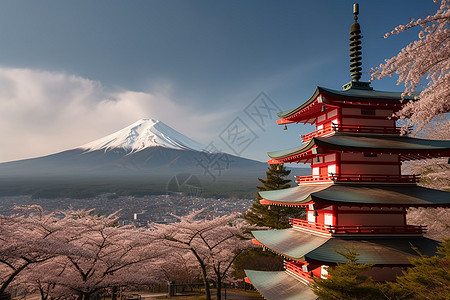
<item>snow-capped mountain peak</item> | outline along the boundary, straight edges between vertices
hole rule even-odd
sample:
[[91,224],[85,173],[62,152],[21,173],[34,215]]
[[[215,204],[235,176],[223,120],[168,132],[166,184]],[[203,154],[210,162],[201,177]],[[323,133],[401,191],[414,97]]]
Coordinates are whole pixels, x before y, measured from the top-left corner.
[[204,146],[178,132],[160,121],[151,119],[141,119],[136,122],[114,133],[79,147],[88,151],[102,150],[107,151],[118,148],[122,148],[131,153],[140,151],[146,148],[161,146],[162,147],[174,149],[200,151],[206,151]]

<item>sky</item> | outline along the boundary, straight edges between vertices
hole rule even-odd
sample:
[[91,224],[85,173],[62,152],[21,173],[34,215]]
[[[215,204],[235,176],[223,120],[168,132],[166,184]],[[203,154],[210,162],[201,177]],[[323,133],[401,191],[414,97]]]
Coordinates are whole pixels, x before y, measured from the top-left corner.
[[[353,18],[352,7],[354,1],[344,0],[286,0],[282,1],[256,0],[133,0],[83,0],[71,1],[49,0],[2,0],[0,6],[0,163],[46,155],[74,148],[119,130],[142,118],[158,119],[178,131],[203,144],[230,153],[262,161],[268,161],[267,152],[299,146],[301,142],[299,135],[313,130],[310,126],[290,125],[287,131],[276,124],[275,111],[295,108],[311,97],[317,85],[340,90],[342,85],[350,81],[348,37]],[[423,17],[434,13],[439,6],[431,0],[360,0],[359,22],[362,30],[363,72],[369,71],[397,53],[406,45],[416,39],[418,31],[407,32],[387,39],[382,37],[397,25],[408,23],[409,19]],[[371,83],[376,90],[403,91],[394,77]],[[368,81],[370,77],[366,72],[361,80]]]

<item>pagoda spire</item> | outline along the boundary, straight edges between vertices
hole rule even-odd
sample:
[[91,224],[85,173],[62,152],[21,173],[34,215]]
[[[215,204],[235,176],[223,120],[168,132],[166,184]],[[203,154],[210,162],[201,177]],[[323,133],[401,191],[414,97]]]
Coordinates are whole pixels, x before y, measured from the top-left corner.
[[365,89],[372,89],[369,82],[360,82],[361,76],[362,55],[361,38],[362,38],[360,26],[358,22],[359,6],[356,2],[353,6],[354,22],[351,26],[350,37],[350,70],[352,81],[348,83],[343,86],[343,90],[347,90],[352,88]]
[[360,26],[358,22],[359,6],[356,2],[353,6],[353,11],[355,23],[352,24],[350,33],[351,37],[350,38],[350,69],[352,81],[358,82],[361,77],[362,73],[360,71],[362,70],[361,65],[362,65],[361,60],[362,60],[361,55],[362,54],[361,49],[362,49],[361,44],[361,37],[360,32],[361,34]]

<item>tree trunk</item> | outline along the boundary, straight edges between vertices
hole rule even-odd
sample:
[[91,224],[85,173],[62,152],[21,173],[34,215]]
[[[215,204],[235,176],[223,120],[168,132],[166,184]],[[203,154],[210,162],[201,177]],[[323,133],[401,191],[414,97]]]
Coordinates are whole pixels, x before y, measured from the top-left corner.
[[0,293],[0,300],[10,300],[11,298],[11,294],[9,293]]
[[89,293],[84,293],[83,291],[81,300],[89,300],[91,294]]
[[190,248],[191,252],[194,254],[198,261],[201,267],[203,280],[205,288],[206,296],[206,300],[211,300],[211,294],[209,285],[207,275],[206,267],[203,261],[194,249]]
[[41,300],[47,300],[48,296],[48,292],[47,294],[47,296],[43,288],[41,287],[39,287],[39,291],[41,296]]
[[222,282],[220,274],[218,275],[217,276],[217,300],[221,300],[222,296],[221,292],[222,288]]
[[8,286],[18,274],[30,264],[31,263],[27,261],[22,265],[16,269],[15,270],[8,278],[0,287],[0,295],[2,295],[4,294],[6,289]]
[[117,286],[113,286],[112,289],[112,300],[117,300]]

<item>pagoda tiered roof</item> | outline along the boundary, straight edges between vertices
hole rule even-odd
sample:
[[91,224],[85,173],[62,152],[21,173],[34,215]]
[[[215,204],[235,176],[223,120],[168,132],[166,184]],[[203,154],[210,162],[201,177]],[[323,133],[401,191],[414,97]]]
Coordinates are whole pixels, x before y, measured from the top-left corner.
[[258,192],[263,199],[259,202],[263,204],[286,205],[292,206],[305,205],[315,202],[320,202],[324,204],[350,204],[354,205],[387,206],[424,207],[446,207],[450,206],[450,200],[448,192],[426,188],[411,184],[369,184],[330,183],[316,185],[306,184],[302,184],[298,186],[281,190],[265,191]]
[[326,105],[343,107],[347,106],[355,108],[356,107],[363,107],[374,106],[380,108],[386,108],[388,107],[395,110],[399,110],[403,104],[399,101],[403,99],[410,100],[414,99],[414,96],[406,96],[402,98],[402,92],[395,92],[377,91],[370,88],[353,88],[346,90],[335,90],[322,87],[317,87],[311,98],[298,107],[293,109],[277,113],[280,118],[277,122],[279,124],[297,123],[302,121],[306,123],[308,119],[304,116],[319,112],[323,104]]
[[328,268],[349,261],[341,254],[353,250],[358,253],[357,260],[359,264],[369,263],[374,265],[368,274],[378,281],[392,281],[404,268],[412,266],[409,259],[435,255],[440,242],[423,237],[427,226],[407,223],[407,207],[450,207],[450,193],[418,186],[419,175],[402,175],[401,165],[403,161],[445,157],[450,157],[450,141],[422,139],[401,135],[402,128],[396,127],[396,114],[407,102],[416,100],[419,94],[405,95],[400,92],[375,91],[368,82],[360,81],[362,74],[361,29],[358,21],[359,5],[353,4],[354,21],[350,33],[350,67],[351,81],[343,86],[343,90],[335,90],[317,86],[311,97],[298,107],[278,113],[278,124],[302,123],[315,124],[315,131],[301,136],[303,145],[289,149],[269,152],[269,164],[311,163],[311,176],[297,176],[298,186],[286,189],[259,192],[261,205],[306,206],[306,215],[305,219],[290,218],[290,229],[252,231],[254,244],[260,245],[284,257],[285,272],[246,271],[248,279],[267,300],[318,299],[308,287],[315,277],[329,278]]
[[262,294],[265,299],[290,300],[314,300],[318,298],[308,286],[284,271],[265,271],[245,270],[246,275],[256,289]]
[[269,163],[273,164],[278,163],[301,162],[307,162],[316,155],[337,151],[380,153],[399,154],[402,161],[450,156],[450,141],[446,140],[434,140],[414,138],[406,136],[371,134],[341,132],[337,132],[329,137],[314,137],[305,145],[289,149],[270,152],[268,154],[271,159]]
[[410,265],[409,257],[420,257],[413,248],[417,248],[422,254],[429,255],[435,255],[438,244],[438,241],[422,237],[395,238],[383,237],[364,238],[346,237],[326,237],[304,232],[291,228],[287,229],[260,231],[251,231],[256,240],[265,247],[285,257],[295,260],[313,260],[325,263],[347,263],[346,258],[335,251],[338,250],[345,252],[349,249],[355,249],[358,253],[358,263],[370,263],[378,265]]

